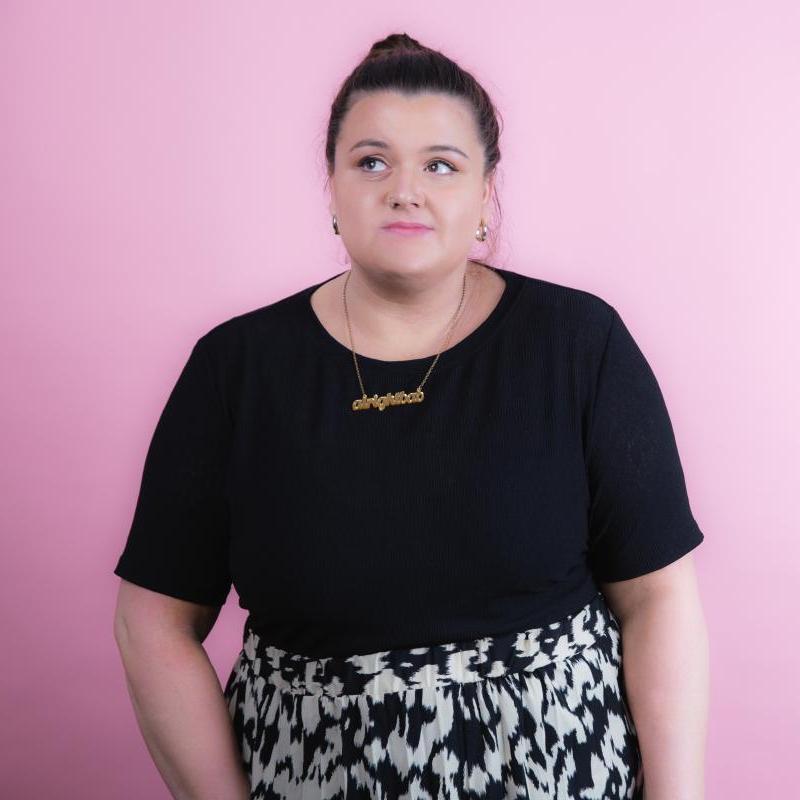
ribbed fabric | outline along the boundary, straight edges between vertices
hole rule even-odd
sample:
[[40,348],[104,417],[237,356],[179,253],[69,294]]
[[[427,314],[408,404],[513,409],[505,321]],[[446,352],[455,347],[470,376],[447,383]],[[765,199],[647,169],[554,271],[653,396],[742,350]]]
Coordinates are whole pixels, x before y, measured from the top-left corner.
[[[251,627],[269,644],[314,658],[358,654],[497,635],[548,624],[576,611],[592,599],[602,582],[628,579],[666,566],[697,546],[704,538],[692,514],[671,422],[656,377],[614,306],[588,292],[497,268],[507,285],[497,306],[475,331],[442,353],[424,388],[424,402],[353,411],[350,404],[361,395],[350,349],[329,335],[311,307],[310,296],[321,283],[216,325],[197,340],[161,414],[148,450],[132,525],[114,574],[152,590],[197,603],[221,605],[234,585]],[[358,356],[367,395],[416,390],[434,356],[398,362]]]

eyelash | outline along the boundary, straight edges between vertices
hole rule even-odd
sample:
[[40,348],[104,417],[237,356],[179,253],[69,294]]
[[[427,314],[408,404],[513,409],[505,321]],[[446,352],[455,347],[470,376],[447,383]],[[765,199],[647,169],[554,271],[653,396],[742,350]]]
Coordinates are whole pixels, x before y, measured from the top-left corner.
[[[370,161],[380,161],[384,164],[383,159],[373,156],[366,156],[360,160],[357,164],[360,168],[365,162]],[[435,159],[428,163],[430,164],[442,163],[446,165],[454,172],[458,171],[453,165],[446,161],[442,159]],[[372,172],[368,170],[367,172]]]

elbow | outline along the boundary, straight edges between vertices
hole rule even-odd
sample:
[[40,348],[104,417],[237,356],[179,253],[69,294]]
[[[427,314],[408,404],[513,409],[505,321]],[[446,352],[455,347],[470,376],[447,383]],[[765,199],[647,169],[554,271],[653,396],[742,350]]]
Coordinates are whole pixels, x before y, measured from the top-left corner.
[[621,622],[625,622],[657,605],[692,602],[698,608],[700,604],[699,589],[691,552],[687,554],[664,567],[631,579],[600,584],[601,589],[612,611]]

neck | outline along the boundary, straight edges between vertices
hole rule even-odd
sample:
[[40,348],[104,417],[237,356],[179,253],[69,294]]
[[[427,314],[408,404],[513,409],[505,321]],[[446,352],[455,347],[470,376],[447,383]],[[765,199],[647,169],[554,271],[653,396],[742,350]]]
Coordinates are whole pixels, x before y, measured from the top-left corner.
[[366,340],[379,350],[396,350],[411,358],[437,352],[444,343],[444,339],[453,324],[453,316],[458,308],[466,271],[464,302],[452,332],[454,336],[476,303],[484,268],[472,262],[467,262],[465,266],[444,276],[381,274],[377,275],[353,264],[347,285],[347,306],[356,347]]

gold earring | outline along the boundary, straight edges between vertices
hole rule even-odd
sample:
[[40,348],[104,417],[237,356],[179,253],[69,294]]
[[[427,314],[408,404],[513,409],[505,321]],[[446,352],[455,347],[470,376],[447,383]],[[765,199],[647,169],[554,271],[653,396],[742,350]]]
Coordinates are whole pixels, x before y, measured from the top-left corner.
[[477,240],[482,242],[486,240],[488,233],[488,227],[485,222],[483,218],[481,218],[480,225],[478,229],[476,230],[475,237]]
[[333,215],[332,220],[332,224],[335,235],[340,235],[339,229],[338,227],[336,215]]

